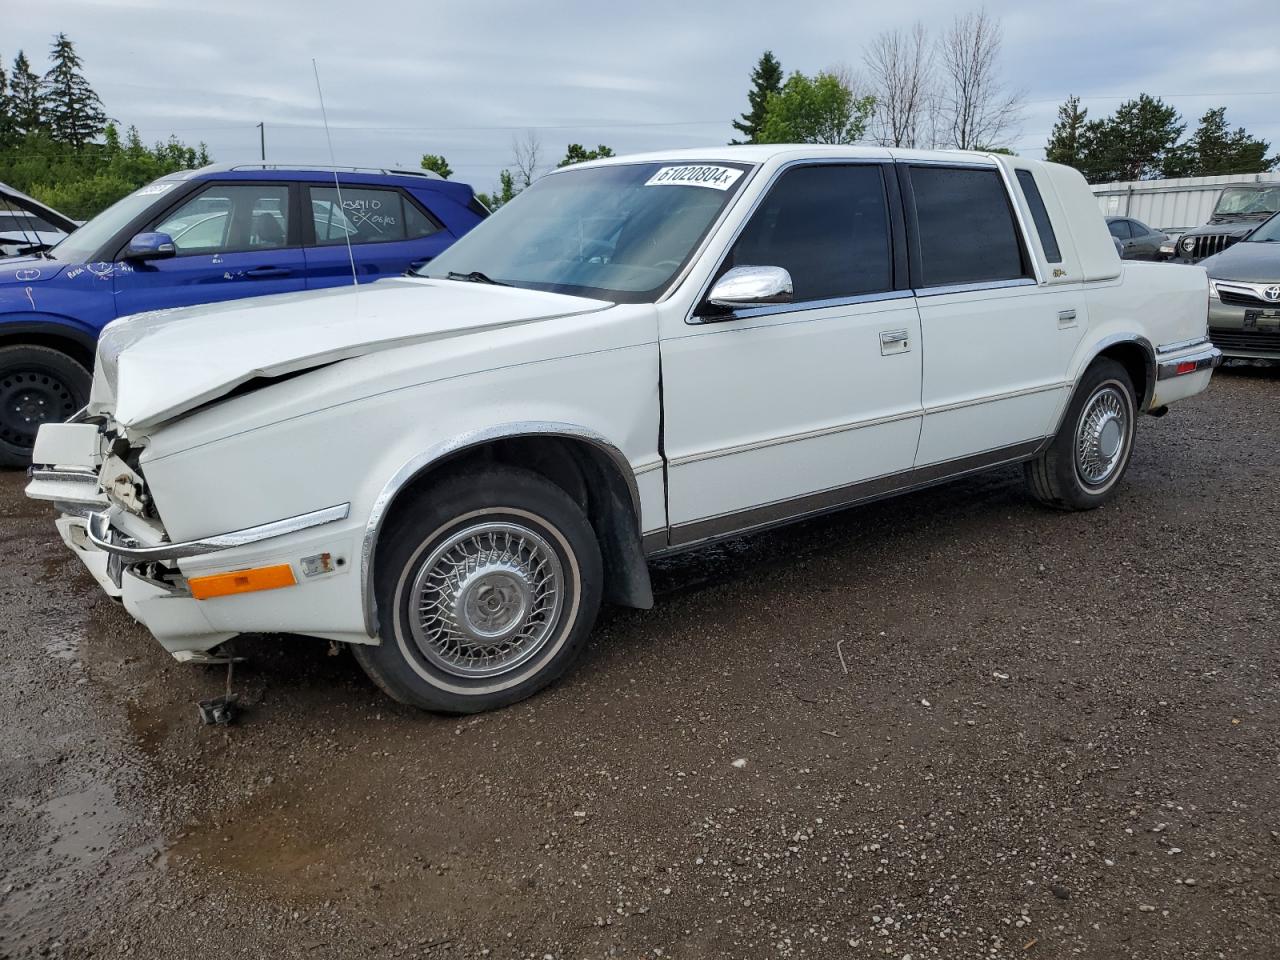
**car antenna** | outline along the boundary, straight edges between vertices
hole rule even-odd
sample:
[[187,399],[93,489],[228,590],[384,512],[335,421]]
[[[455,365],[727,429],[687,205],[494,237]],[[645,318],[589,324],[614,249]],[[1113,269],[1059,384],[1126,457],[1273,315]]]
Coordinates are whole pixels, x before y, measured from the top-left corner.
[[353,285],[358,287],[358,277],[352,249],[350,231],[347,227],[348,220],[343,202],[332,142],[316,59],[312,58],[313,69],[326,137],[334,179],[335,190],[340,214],[343,218],[342,226],[353,279]]

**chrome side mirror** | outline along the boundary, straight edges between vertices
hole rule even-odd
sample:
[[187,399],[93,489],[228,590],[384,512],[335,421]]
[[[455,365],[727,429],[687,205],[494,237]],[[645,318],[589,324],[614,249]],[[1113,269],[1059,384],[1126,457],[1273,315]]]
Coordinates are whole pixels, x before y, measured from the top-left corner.
[[786,269],[774,266],[738,266],[729,270],[716,281],[707,298],[711,305],[729,308],[786,303],[791,302],[793,295],[792,278]]

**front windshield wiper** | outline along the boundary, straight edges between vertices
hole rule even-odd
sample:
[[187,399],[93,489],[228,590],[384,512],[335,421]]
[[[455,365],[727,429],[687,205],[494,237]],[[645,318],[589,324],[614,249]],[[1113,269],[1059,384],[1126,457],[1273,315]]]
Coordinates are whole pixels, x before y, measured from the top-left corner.
[[446,279],[481,283],[493,285],[507,286],[511,286],[511,284],[495,280],[479,270],[467,272],[448,271],[446,275]]

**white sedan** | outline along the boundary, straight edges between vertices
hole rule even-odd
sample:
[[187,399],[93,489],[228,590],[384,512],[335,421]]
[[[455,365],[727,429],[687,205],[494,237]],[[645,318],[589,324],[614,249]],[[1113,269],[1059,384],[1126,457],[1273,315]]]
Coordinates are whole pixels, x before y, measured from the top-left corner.
[[1087,510],[1114,496],[1130,460],[1140,416],[1205,389],[1220,356],[1207,339],[1204,271],[1120,260],[1084,179],[1068,168],[1005,156],[841,147],[753,146],[626,157],[569,167],[546,176],[415,275],[362,286],[139,315],[112,323],[100,342],[91,403],[76,423],[41,428],[29,494],[59,504],[63,539],[178,659],[210,659],[231,636],[287,631],[349,643],[369,675],[394,698],[430,709],[463,713],[511,704],[563,674],[583,647],[602,601],[650,607],[648,558],[1005,464],[1024,463],[1030,493],[1052,507]]

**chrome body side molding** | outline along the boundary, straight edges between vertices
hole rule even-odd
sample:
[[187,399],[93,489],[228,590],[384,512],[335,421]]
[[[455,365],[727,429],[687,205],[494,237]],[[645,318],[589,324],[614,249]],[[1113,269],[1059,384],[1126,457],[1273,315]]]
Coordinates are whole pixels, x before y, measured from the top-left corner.
[[[1042,449],[1043,437],[957,459],[922,466],[900,472],[732,513],[671,526],[668,547],[653,549],[652,556],[695,547],[712,541],[754,532],[936,484],[965,475],[1028,459]],[[646,537],[646,547],[650,548],[650,540]]]

